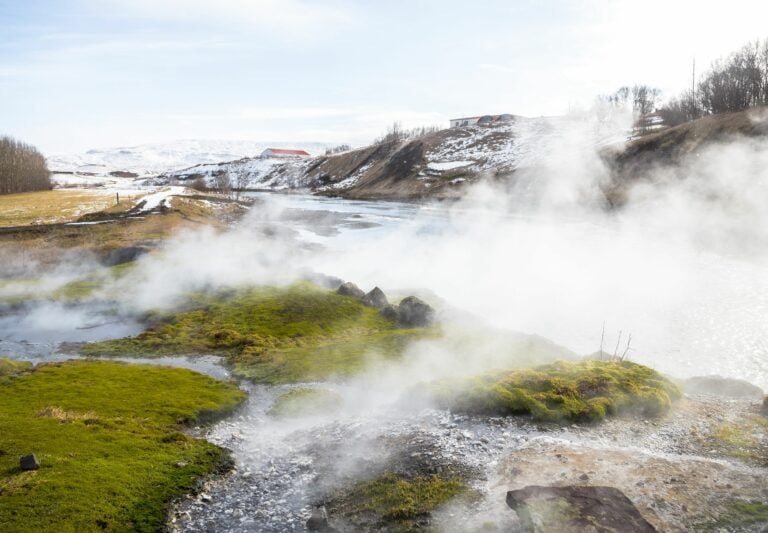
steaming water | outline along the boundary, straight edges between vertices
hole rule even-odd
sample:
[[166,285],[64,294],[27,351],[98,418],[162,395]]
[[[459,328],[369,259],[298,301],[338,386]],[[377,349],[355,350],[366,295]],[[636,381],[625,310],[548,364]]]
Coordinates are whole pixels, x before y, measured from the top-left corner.
[[[491,212],[466,204],[454,207],[390,202],[363,202],[305,196],[260,194],[253,214],[238,231],[238,242],[256,241],[263,223],[283,226],[311,247],[289,268],[314,270],[354,281],[367,290],[378,284],[389,294],[403,294],[413,287],[430,291],[446,312],[456,308],[491,326],[541,335],[582,354],[598,351],[605,322],[604,350],[624,352],[627,336],[633,334],[628,357],[679,377],[714,373],[745,379],[768,389],[768,333],[763,325],[768,314],[768,272],[762,259],[705,246],[696,247],[673,231],[656,233],[603,216]],[[248,386],[252,394],[245,409],[202,434],[235,451],[238,472],[209,488],[206,497],[183,501],[175,525],[182,531],[301,531],[311,504],[322,491],[376,472],[388,464],[426,463],[431,468],[463,468],[483,473],[499,455],[526,441],[533,431],[510,421],[478,421],[431,410],[409,410],[392,404],[403,387],[429,374],[403,376],[401,385],[392,381],[398,369],[390,369],[387,381],[374,387],[369,379],[331,385],[345,398],[345,408],[337,415],[279,422],[266,414],[283,387]],[[115,320],[113,310],[97,307],[58,309],[46,306],[0,316],[0,354],[37,360],[68,358],[55,352],[59,342],[92,340],[136,334],[140,327],[129,319]],[[218,376],[227,376],[215,358],[163,358],[155,363],[189,367]],[[413,365],[410,370],[446,371],[467,363],[447,348],[436,365]],[[470,513],[508,521],[508,513],[485,500]],[[194,259],[184,258],[176,268],[199,269]],[[455,524],[459,517],[437,516],[445,524]],[[258,217],[269,205],[279,206],[271,215]]]
[[396,291],[413,286],[431,291],[451,306],[469,312],[497,327],[541,335],[582,354],[598,351],[605,322],[603,350],[613,353],[622,334],[617,352],[624,353],[630,333],[629,358],[682,378],[706,373],[746,379],[768,390],[768,329],[764,326],[768,313],[768,270],[764,261],[748,256],[682,244],[671,227],[668,236],[642,233],[613,220],[588,217],[541,216],[523,213],[489,215],[481,209],[387,202],[364,202],[294,195],[279,198],[285,209],[279,220],[306,238],[325,247],[327,252],[312,257],[311,268],[357,282],[366,291],[376,285]]

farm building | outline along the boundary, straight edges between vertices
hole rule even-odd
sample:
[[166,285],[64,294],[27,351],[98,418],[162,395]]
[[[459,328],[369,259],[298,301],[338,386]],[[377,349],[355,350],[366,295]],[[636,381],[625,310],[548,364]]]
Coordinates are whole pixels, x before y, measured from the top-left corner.
[[266,148],[261,154],[259,158],[307,158],[312,156],[304,150],[292,149]]
[[512,122],[514,120],[514,116],[510,114],[501,114],[499,115],[488,115],[469,117],[459,118],[450,120],[450,127],[479,126],[495,126],[500,124]]

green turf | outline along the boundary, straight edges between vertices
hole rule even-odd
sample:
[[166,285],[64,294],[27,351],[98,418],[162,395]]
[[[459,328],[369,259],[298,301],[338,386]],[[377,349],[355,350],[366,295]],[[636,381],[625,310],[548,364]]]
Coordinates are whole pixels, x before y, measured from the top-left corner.
[[643,416],[656,416],[664,413],[681,394],[677,386],[650,368],[630,362],[583,360],[577,362],[561,361],[533,368],[491,372],[473,378],[458,380],[447,380],[428,385],[426,390],[439,406],[460,412],[489,415],[529,415],[539,421],[598,421],[611,414],[634,413]]
[[447,502],[463,494],[467,494],[469,490],[464,482],[456,478],[445,478],[438,476],[419,476],[407,477],[390,471],[375,479],[359,483],[329,503],[329,510],[332,515],[345,517],[353,522],[359,516],[366,524],[374,524],[375,530],[398,532],[421,530],[424,520],[429,518],[430,513]]
[[[0,382],[0,531],[54,531],[58,532],[119,531],[155,531],[163,527],[169,500],[192,490],[197,480],[226,463],[227,455],[225,451],[206,441],[189,437],[180,431],[184,424],[220,415],[235,408],[245,397],[235,384],[215,380],[189,370],[98,361],[72,361],[42,365]],[[35,453],[42,465],[38,471],[24,472],[19,468],[19,457],[31,453]]]
[[226,356],[238,374],[259,382],[282,383],[318,380],[348,375],[363,369],[371,354],[397,358],[410,340],[436,334],[433,329],[403,329],[353,298],[345,297],[307,283],[298,283],[284,288],[252,288],[217,294],[199,294],[191,297],[187,311],[167,314],[155,313],[149,316],[154,325],[138,336],[89,344],[82,349],[86,355],[150,357],[181,354],[218,354]]
[[277,397],[269,412],[271,416],[282,418],[285,417],[294,417],[320,415],[331,413],[338,409],[341,405],[342,401],[341,397],[336,393],[326,389],[304,388],[297,388],[284,393]]

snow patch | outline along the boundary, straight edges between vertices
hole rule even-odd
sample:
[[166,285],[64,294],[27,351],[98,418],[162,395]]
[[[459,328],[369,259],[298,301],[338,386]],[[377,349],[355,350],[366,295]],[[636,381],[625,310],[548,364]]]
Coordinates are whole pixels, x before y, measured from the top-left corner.
[[427,167],[431,170],[440,171],[445,171],[465,167],[471,165],[475,163],[474,161],[450,161],[446,162],[430,162]]

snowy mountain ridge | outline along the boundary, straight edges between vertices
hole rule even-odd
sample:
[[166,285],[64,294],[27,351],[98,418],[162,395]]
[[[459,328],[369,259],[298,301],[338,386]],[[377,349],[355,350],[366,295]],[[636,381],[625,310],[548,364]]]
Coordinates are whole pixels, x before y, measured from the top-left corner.
[[188,139],[162,143],[151,143],[132,146],[89,150],[85,152],[73,154],[52,155],[47,158],[49,169],[54,173],[80,173],[106,176],[113,172],[131,173],[139,177],[148,177],[201,164],[209,164],[257,156],[268,147],[288,147],[306,150],[312,155],[320,155],[333,144],[317,142],[292,142],[232,140],[202,140]]

